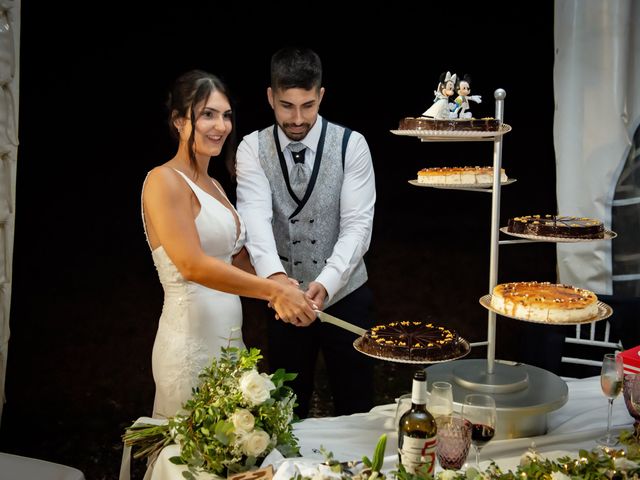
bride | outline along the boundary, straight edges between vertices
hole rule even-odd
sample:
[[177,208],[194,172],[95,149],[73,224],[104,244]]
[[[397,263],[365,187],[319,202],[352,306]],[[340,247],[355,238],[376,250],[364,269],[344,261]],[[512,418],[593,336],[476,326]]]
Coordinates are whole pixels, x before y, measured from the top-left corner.
[[[207,174],[210,158],[219,156],[227,139],[233,144],[233,118],[226,87],[216,76],[195,69],[177,79],[169,99],[169,122],[172,133],[178,138],[177,152],[172,159],[150,171],[144,181],[142,193],[142,214],[145,233],[164,293],[164,302],[152,354],[152,368],[156,389],[153,416],[158,418],[174,416],[188,399],[202,369],[210,364],[223,346],[242,346],[242,310],[239,295],[267,300],[281,320],[299,326],[308,326],[315,318],[314,305],[294,283],[287,285],[255,276],[244,244],[245,230],[244,225],[219,183]],[[227,147],[227,155],[235,154],[234,144]]]

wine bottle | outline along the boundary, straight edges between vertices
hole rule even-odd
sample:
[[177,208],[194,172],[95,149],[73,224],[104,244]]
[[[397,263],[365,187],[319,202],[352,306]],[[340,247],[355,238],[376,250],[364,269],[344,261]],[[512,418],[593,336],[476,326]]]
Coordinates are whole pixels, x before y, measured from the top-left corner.
[[433,474],[436,455],[436,439],[437,427],[434,418],[426,407],[427,401],[426,374],[425,370],[419,370],[413,375],[412,394],[412,404],[411,409],[404,413],[399,421],[398,430],[398,448],[399,460],[407,472],[415,474],[418,469],[422,472]]

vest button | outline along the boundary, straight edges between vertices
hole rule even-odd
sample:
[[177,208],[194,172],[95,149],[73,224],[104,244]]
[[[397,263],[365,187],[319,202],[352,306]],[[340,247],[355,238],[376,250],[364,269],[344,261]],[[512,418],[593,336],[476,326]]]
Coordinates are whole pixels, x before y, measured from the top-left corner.
[[311,244],[315,244],[316,242],[316,240],[311,240]]
[[294,245],[300,243],[300,241],[296,240],[292,242]]
[[297,219],[293,219],[292,218],[291,223],[294,224],[299,221]]
[[303,262],[300,261],[296,261],[295,260],[294,265],[298,265]]
[[313,260],[313,263],[315,264],[319,263],[315,260]]
[[312,220],[309,220],[309,223],[314,223],[314,219],[310,219]]

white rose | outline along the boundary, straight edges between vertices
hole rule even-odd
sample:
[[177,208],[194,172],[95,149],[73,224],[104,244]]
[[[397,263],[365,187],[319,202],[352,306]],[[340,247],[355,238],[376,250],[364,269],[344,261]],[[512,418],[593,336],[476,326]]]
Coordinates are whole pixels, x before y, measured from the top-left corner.
[[438,480],[453,480],[457,476],[457,472],[453,470],[444,470],[438,474]]
[[552,472],[551,475],[552,480],[570,480],[571,477],[570,477],[565,474],[561,472],[555,471],[557,472]]
[[256,457],[263,453],[269,444],[270,438],[268,434],[261,430],[255,430],[242,436],[241,441],[242,450],[246,455]]
[[617,471],[618,470],[632,470],[637,469],[639,465],[635,462],[625,457],[616,457],[614,460],[614,465]]
[[238,409],[231,415],[231,420],[237,433],[247,433],[253,430],[255,422],[255,418],[249,410],[245,409]]
[[534,451],[528,450],[521,456],[520,461],[519,463],[521,467],[525,467],[529,465],[534,462],[538,462],[542,460],[542,459],[538,453]]
[[255,369],[245,372],[240,379],[239,386],[244,398],[252,405],[259,405],[261,404],[270,398],[270,391],[275,389],[275,386],[267,374],[259,374]]

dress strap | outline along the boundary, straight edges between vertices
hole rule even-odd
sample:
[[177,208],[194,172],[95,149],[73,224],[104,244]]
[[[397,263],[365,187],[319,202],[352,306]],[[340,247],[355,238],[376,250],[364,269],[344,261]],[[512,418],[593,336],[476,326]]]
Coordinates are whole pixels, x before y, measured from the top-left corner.
[[141,194],[141,212],[143,228],[146,241],[150,249],[152,250],[152,247],[148,236],[145,218],[144,211],[144,202],[143,197],[144,193],[144,189],[150,172],[147,172],[147,173],[143,182],[143,184]]

